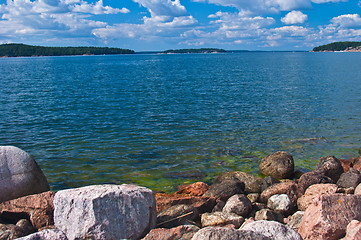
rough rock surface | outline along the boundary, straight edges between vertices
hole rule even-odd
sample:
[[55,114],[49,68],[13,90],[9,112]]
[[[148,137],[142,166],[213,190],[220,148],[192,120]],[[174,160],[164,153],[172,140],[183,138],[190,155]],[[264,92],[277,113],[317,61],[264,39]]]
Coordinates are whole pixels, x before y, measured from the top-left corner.
[[193,236],[192,240],[242,240],[272,240],[262,234],[253,232],[251,231],[237,230],[232,228],[212,227],[207,227],[200,230]]
[[304,211],[308,208],[307,207],[311,205],[315,199],[317,200],[320,195],[329,194],[333,194],[337,192],[338,186],[335,184],[317,184],[310,186],[306,191],[304,195],[300,197],[297,201],[297,205],[299,210]]
[[277,152],[269,155],[261,160],[259,167],[260,172],[265,175],[275,177],[273,178],[281,179],[290,178],[293,176],[294,172],[294,161],[292,155],[286,152],[280,151]]
[[331,195],[321,195],[318,201],[314,201],[312,205],[309,206],[305,212],[299,231],[304,240],[312,239],[337,240],[345,235],[347,225],[353,220],[361,220],[361,196],[357,195],[333,194]]
[[184,204],[187,205],[191,205],[197,209],[199,213],[208,212],[212,211],[212,210],[216,203],[216,199],[212,197],[197,196],[193,196],[180,194],[175,194],[157,193],[156,195],[155,193],[157,213],[158,212],[159,213],[166,209],[176,205]]
[[285,217],[281,214],[269,209],[261,209],[255,213],[255,217],[253,218],[257,221],[262,220],[272,221],[276,221],[282,223],[283,223],[283,218]]
[[203,182],[198,182],[188,185],[186,185],[178,186],[178,191],[175,193],[178,194],[188,194],[194,196],[201,196],[209,189],[209,185]]
[[286,225],[290,227],[294,230],[298,232],[298,230],[302,221],[304,215],[304,211],[297,211],[297,212],[285,219],[284,222]]
[[352,220],[347,226],[346,232],[346,236],[340,240],[361,240],[361,222],[356,220]]
[[358,156],[355,160],[353,164],[353,168],[359,171],[361,171],[361,156]]
[[313,172],[319,173],[326,176],[330,178],[336,183],[340,176],[344,171],[343,168],[340,162],[336,157],[332,156],[327,156],[329,157],[322,157],[319,162],[314,169]]
[[215,183],[217,183],[235,178],[237,179],[245,185],[244,192],[247,193],[259,193],[261,192],[261,188],[262,181],[263,179],[244,172],[236,171],[238,172],[228,172],[223,174],[216,178]]
[[355,188],[354,193],[356,195],[361,195],[361,184],[360,184]]
[[16,239],[18,240],[68,240],[68,239],[65,234],[61,231],[57,229],[46,229],[39,232],[37,232],[21,238]]
[[12,220],[17,220],[15,219],[11,219],[22,215],[26,215],[26,218],[29,218],[34,228],[37,229],[48,226],[54,224],[53,217],[54,206],[53,205],[53,201],[55,193],[49,191],[43,193],[32,195],[27,196],[4,202],[0,204],[0,217],[6,218]]
[[200,230],[197,226],[191,225],[182,225],[177,227],[169,229],[163,228],[159,228],[153,229],[142,239],[145,240],[190,240],[196,232]]
[[222,211],[228,213],[234,213],[238,215],[246,218],[252,209],[252,204],[248,198],[244,195],[242,194],[238,194],[229,198],[224,206]]
[[326,176],[319,173],[312,172],[308,172],[308,173],[303,174],[300,178],[298,182],[299,189],[300,193],[304,194],[306,190],[310,185],[320,184],[335,183],[332,179]]
[[0,146],[0,202],[2,202],[13,199],[28,195],[33,194],[49,191],[50,189],[49,185],[45,176],[33,158],[29,154],[22,150],[16,147],[10,146]]
[[260,198],[261,202],[267,203],[268,199],[272,196],[278,194],[287,194],[293,203],[296,204],[298,198],[300,194],[298,190],[298,187],[296,183],[292,181],[286,181],[288,182],[283,182],[275,184],[271,186],[262,192]]
[[244,222],[244,218],[233,213],[215,212],[211,213],[205,213],[201,215],[201,219],[202,227],[213,226],[223,226],[227,225],[232,224],[237,228],[239,228],[242,224]]
[[289,215],[292,211],[294,206],[291,200],[287,194],[277,194],[270,197],[267,202],[267,207],[271,209],[284,215],[285,216]]
[[344,173],[348,172],[348,170],[352,167],[355,160],[356,159],[339,159],[340,162],[343,168],[344,172]]
[[35,229],[34,229],[29,221],[25,219],[21,219],[15,224],[17,225],[11,224],[0,224],[0,238],[1,240],[16,239],[25,236],[34,232],[35,232]]
[[348,172],[344,173],[342,173],[337,183],[338,186],[344,188],[356,188],[359,183],[360,185],[361,181],[361,176],[360,172],[352,168],[350,168]]
[[196,208],[190,205],[186,205],[182,204],[180,205],[176,205],[169,208],[163,211],[157,215],[157,225],[158,227],[167,228],[172,228],[177,226],[186,224],[189,221],[195,221],[199,214]]
[[237,178],[233,176],[234,177],[224,178],[226,179],[217,180],[211,185],[208,191],[204,193],[203,197],[212,197],[226,201],[227,199],[236,194],[241,194],[243,193],[246,185]]
[[260,221],[256,221],[248,224],[243,227],[242,230],[247,230],[262,234],[274,240],[302,240],[301,236],[295,231],[286,225],[280,223],[275,221],[266,221],[262,220]]
[[66,234],[67,237],[71,240],[79,238],[102,239],[138,239],[143,236],[156,225],[156,211],[155,200],[153,192],[147,188],[123,184],[125,185],[98,185],[60,191],[55,194],[54,201],[54,218],[55,226]]
[[262,181],[261,188],[261,192],[262,192],[268,188],[269,187],[275,184],[279,183],[281,182],[277,179],[273,177],[269,176],[265,177]]
[[250,193],[252,194],[248,194],[247,197],[251,202],[252,203],[254,203],[258,201],[260,196],[260,194],[256,193]]

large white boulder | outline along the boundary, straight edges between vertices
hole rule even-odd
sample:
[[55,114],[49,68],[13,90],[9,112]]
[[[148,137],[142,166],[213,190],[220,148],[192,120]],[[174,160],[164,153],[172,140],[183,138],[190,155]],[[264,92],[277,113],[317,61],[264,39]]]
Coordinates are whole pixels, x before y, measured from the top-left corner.
[[262,234],[267,237],[274,240],[302,240],[302,237],[295,231],[286,225],[280,223],[275,221],[268,221],[262,220],[258,221],[252,222],[246,225],[241,229],[251,231]]
[[69,240],[78,239],[138,239],[146,235],[156,224],[156,209],[154,193],[150,190],[146,188],[133,185],[127,185],[97,185],[60,191],[55,194],[54,203],[54,218],[55,226],[66,234]]
[[0,202],[2,202],[13,199],[28,195],[49,191],[50,189],[48,182],[45,176],[35,161],[29,154],[22,150],[16,147],[12,146],[0,146]]

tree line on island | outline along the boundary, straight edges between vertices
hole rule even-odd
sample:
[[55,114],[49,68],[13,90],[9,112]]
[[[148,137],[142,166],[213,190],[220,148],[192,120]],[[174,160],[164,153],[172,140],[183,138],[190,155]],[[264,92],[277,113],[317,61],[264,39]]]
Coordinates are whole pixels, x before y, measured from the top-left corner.
[[356,52],[360,52],[361,50],[361,42],[343,41],[345,42],[336,42],[324,45],[323,45],[313,48],[312,52],[317,52],[328,51],[326,52],[335,51],[341,51]]
[[21,44],[16,44],[13,43],[9,44],[4,44],[0,45],[0,57],[13,57],[44,56],[54,56],[77,55],[99,55],[120,54],[132,54],[136,53],[133,50],[117,48],[99,47],[52,47],[36,46]]
[[198,49],[178,49],[174,50],[172,49],[161,52],[161,53],[165,54],[180,53],[223,53],[227,52],[227,51],[223,49],[213,48],[200,48]]

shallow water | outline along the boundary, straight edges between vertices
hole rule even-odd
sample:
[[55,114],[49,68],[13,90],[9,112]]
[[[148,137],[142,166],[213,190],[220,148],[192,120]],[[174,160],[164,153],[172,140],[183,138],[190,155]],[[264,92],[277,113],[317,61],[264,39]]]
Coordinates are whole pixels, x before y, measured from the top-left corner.
[[257,174],[260,158],[279,150],[289,151],[294,156],[296,167],[312,168],[322,156],[333,155],[340,158],[356,154],[361,144],[361,53],[324,53],[246,52],[242,53],[210,54],[91,56],[19,58],[0,59],[0,145],[15,145],[32,154],[48,178],[53,190],[103,183],[136,183],[157,190],[173,190],[176,185],[200,180],[211,181],[214,176],[227,171],[239,170]]

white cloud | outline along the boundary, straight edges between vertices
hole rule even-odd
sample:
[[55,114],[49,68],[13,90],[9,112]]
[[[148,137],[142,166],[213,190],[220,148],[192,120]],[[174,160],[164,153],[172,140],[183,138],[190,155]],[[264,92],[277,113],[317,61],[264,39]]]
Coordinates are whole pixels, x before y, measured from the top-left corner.
[[111,6],[103,6],[103,2],[104,1],[100,0],[94,4],[90,4],[86,2],[80,2],[80,4],[75,4],[69,7],[71,8],[73,12],[90,13],[95,15],[106,14],[113,14],[124,13],[128,13],[130,12],[129,9],[125,8],[120,9],[109,7]]
[[287,25],[296,24],[302,24],[308,19],[307,15],[302,13],[303,12],[297,11],[294,11],[290,12],[283,18],[280,20],[285,24],[289,24]]
[[359,14],[348,14],[344,15],[341,15],[337,17],[332,18],[331,21],[334,26],[337,26],[341,28],[360,28],[361,26],[361,19]]
[[346,2],[349,0],[312,0],[313,3],[315,3],[319,4],[333,2],[331,3],[342,2]]
[[133,0],[133,1],[138,3],[148,9],[149,13],[150,12],[152,17],[157,16],[172,16],[174,17],[187,15],[187,13],[186,8],[182,5],[181,4],[179,0],[173,0],[175,1],[167,0]]

